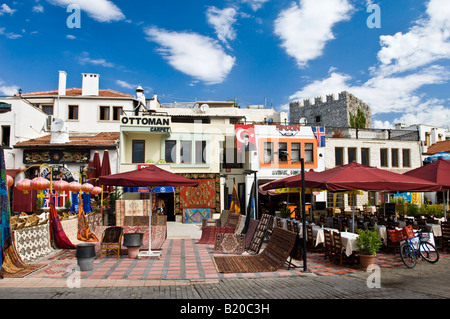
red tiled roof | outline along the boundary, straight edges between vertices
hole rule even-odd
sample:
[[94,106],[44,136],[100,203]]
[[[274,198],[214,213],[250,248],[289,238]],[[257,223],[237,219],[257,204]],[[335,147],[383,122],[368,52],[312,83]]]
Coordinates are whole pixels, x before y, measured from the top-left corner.
[[85,147],[89,148],[100,147],[106,147],[117,146],[120,135],[120,133],[112,132],[104,132],[93,136],[70,136],[70,142],[63,144],[50,144],[51,136],[52,135],[48,135],[34,139],[29,140],[20,142],[13,146],[17,148],[46,147],[64,146],[70,147]]
[[[100,89],[99,91],[99,95],[97,96],[106,97],[121,97],[134,98],[134,96],[132,95],[109,89]],[[49,91],[42,91],[34,92],[22,93],[22,96],[26,97],[51,96],[58,96],[58,90],[51,90]],[[82,89],[78,88],[71,88],[66,90],[66,94],[63,96],[82,96]],[[18,94],[15,95],[18,96]]]
[[441,152],[450,152],[450,140],[448,140],[444,141],[438,142],[430,146],[424,154],[428,155],[432,155]]

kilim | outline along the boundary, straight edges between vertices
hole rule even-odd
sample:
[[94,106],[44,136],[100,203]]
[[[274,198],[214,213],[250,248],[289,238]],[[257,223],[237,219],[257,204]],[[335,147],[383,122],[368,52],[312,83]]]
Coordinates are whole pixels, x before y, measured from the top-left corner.
[[206,226],[202,228],[202,235],[200,239],[196,244],[209,244],[214,245],[215,241],[216,234],[221,233],[234,233],[234,228],[232,227],[222,227],[210,226]]
[[77,239],[82,241],[93,242],[97,242],[99,241],[95,234],[90,231],[89,226],[87,222],[83,207],[83,205],[79,205],[78,208],[79,208],[78,217],[78,228]]
[[248,228],[246,233],[245,244],[245,249],[247,249],[249,248],[256,230],[258,226],[259,222],[259,220],[254,219],[250,219]]
[[245,234],[220,233],[216,234],[214,246],[214,252],[218,253],[231,254],[242,254],[245,250]]
[[25,264],[18,254],[15,248],[15,244],[13,239],[13,243],[6,248],[4,252],[3,261],[1,271],[3,277],[8,278],[22,278],[46,266],[45,264]]
[[241,234],[244,229],[246,220],[246,216],[241,214],[239,214],[239,219],[237,224],[235,228],[235,234]]
[[221,227],[232,227],[234,229],[236,228],[239,222],[241,214],[230,214],[228,217],[226,223]]
[[258,272],[266,272],[275,271],[281,267],[289,256],[294,246],[297,234],[293,232],[277,227],[275,227],[270,239],[264,250],[259,255],[241,256],[214,256],[213,259],[217,271],[221,273],[235,273]]
[[262,242],[269,226],[269,224],[273,222],[273,216],[267,214],[263,214],[259,223],[249,247],[248,248],[249,251],[253,253],[258,254],[262,244]]

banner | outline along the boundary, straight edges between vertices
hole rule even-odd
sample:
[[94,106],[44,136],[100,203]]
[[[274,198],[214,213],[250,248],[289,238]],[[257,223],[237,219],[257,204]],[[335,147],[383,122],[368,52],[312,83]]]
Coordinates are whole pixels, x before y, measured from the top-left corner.
[[256,141],[255,136],[254,125],[241,125],[236,124],[235,127],[235,131],[237,150],[238,153],[242,151],[252,151],[256,150]]

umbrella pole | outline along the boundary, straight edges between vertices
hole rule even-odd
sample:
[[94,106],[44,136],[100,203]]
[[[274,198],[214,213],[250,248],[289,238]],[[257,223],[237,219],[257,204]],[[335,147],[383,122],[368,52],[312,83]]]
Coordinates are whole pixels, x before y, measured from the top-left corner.
[[150,187],[150,193],[149,212],[149,247],[148,251],[145,251],[139,252],[138,257],[160,257],[161,253],[159,251],[157,252],[152,251],[151,248],[151,236],[152,238],[151,231],[152,227],[151,223],[152,215],[152,205],[153,191],[153,187]]
[[352,207],[352,230],[353,234],[355,232],[354,225],[355,209],[355,203],[356,197],[354,189],[352,195],[353,196]]

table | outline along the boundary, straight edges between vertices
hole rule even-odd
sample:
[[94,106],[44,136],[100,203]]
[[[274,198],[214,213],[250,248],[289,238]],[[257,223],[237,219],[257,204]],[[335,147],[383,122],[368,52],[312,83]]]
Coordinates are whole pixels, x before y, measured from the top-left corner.
[[313,237],[315,237],[315,246],[320,245],[318,244],[324,243],[324,229],[329,230],[333,232],[339,232],[339,230],[334,228],[324,227],[317,226],[313,226],[312,231],[313,229]]
[[430,232],[434,234],[434,237],[442,237],[442,233],[441,226],[440,224],[432,224],[426,223],[425,228],[428,232]]
[[347,257],[351,255],[354,251],[358,251],[357,242],[358,235],[354,233],[348,232],[341,232],[341,236],[343,247],[345,247],[345,253]]

